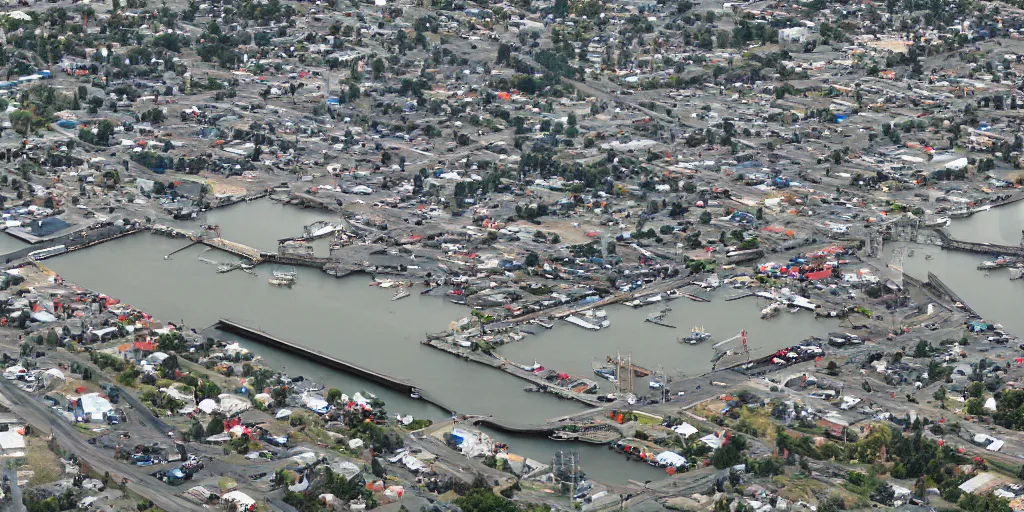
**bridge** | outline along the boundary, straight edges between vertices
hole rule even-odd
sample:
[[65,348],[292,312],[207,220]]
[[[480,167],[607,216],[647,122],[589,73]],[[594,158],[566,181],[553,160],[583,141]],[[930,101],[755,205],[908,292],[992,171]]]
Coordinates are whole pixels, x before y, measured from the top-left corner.
[[981,254],[996,254],[1005,255],[1024,256],[1024,247],[1003,245],[977,242],[971,242],[963,241],[952,238],[946,230],[940,228],[935,230],[936,233],[940,239],[942,249],[957,250]]

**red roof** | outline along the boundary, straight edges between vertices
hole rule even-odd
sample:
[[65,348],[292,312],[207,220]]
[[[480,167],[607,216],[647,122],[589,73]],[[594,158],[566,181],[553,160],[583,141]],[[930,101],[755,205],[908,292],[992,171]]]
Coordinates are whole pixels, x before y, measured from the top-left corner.
[[136,350],[147,351],[156,351],[156,344],[151,341],[140,342],[142,341],[133,343]]

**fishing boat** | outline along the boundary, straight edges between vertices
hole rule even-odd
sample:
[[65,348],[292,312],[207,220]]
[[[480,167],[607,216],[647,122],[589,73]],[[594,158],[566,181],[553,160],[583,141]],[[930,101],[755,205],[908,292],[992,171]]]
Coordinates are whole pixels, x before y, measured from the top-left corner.
[[784,308],[784,304],[780,302],[775,302],[765,308],[761,312],[761,319],[769,319],[777,315],[780,310]]
[[713,336],[711,334],[706,332],[703,327],[695,327],[691,331],[691,333],[685,337],[679,339],[680,342],[695,345],[708,340]]
[[594,372],[596,375],[606,379],[612,382],[616,382],[616,371],[614,367],[604,366],[594,367]]
[[273,278],[281,280],[288,280],[295,281],[297,277],[297,274],[294,268],[280,268],[273,270]]
[[410,397],[414,399],[419,399],[421,398],[421,394],[420,394],[418,389],[414,388],[413,388],[410,393]]
[[1021,279],[1024,275],[1024,268],[1020,267],[1014,267],[1009,269],[1010,280],[1016,280]]
[[275,286],[286,287],[290,287],[294,284],[294,280],[274,278],[268,279],[268,283]]
[[951,223],[951,218],[943,216],[942,217],[938,217],[932,220],[925,221],[924,226],[927,227],[948,227]]
[[401,287],[395,294],[391,299],[393,301],[399,300],[407,297],[411,295],[410,294],[404,287]]

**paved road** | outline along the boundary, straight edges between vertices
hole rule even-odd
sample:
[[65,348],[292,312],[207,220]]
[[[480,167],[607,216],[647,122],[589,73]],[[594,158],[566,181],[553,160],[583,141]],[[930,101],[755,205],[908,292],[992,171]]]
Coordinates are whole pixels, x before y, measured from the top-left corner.
[[23,499],[22,492],[18,484],[17,471],[10,469],[4,470],[4,474],[9,478],[11,490],[11,500],[8,501],[8,506],[4,509],[8,512],[27,512],[27,508],[24,504]]
[[128,480],[127,489],[146,499],[151,501],[163,510],[205,512],[203,507],[175,495],[172,488],[148,475],[145,470],[118,462],[109,454],[90,444],[66,421],[57,415],[46,404],[6,381],[0,380],[0,393],[17,406],[17,413],[23,417],[36,429],[53,434],[56,441],[61,447],[74,453],[89,464],[96,472],[109,472],[115,481],[124,478]]

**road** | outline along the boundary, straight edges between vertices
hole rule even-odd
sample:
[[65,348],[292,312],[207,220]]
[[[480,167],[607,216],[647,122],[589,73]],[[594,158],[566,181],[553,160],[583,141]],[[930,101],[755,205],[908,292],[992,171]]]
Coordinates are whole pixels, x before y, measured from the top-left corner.
[[4,508],[8,512],[27,512],[27,508],[24,504],[23,499],[22,492],[18,483],[17,471],[10,469],[4,470],[4,475],[10,480],[11,498],[8,502],[8,506]]
[[152,477],[143,469],[118,462],[111,455],[88,443],[76,430],[72,425],[57,415],[45,403],[5,380],[0,380],[0,393],[17,406],[17,413],[36,429],[43,432],[52,433],[57,443],[63,448],[72,452],[91,466],[98,473],[109,472],[116,482],[123,478],[128,480],[127,489],[142,497],[151,501],[161,509],[169,511],[185,511],[204,512],[205,508],[177,496],[172,492],[172,488]]

